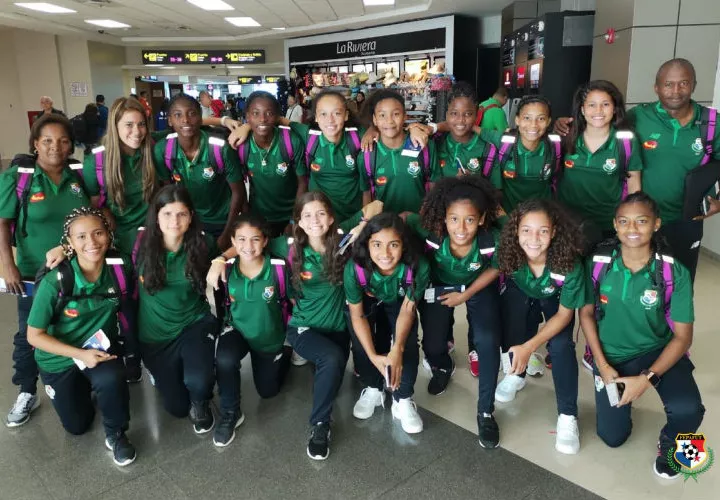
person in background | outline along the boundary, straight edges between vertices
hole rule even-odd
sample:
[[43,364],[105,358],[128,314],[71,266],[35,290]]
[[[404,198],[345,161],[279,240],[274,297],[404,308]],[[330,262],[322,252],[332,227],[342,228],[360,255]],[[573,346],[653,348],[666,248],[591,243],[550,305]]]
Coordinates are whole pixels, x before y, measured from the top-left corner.
[[58,114],[64,116],[66,114],[62,111],[53,107],[54,102],[51,97],[47,96],[42,96],[40,99],[40,105],[41,107],[40,114],[36,116],[33,122],[42,116],[52,114]]
[[481,129],[490,130],[496,130],[502,132],[508,128],[508,123],[505,113],[502,109],[508,101],[508,94],[507,89],[503,87],[499,87],[491,97],[479,104],[476,123]]
[[143,106],[145,110],[146,118],[150,119],[152,115],[152,109],[148,101],[148,92],[144,90],[140,92],[138,99]]
[[98,111],[99,121],[98,138],[102,138],[105,134],[107,129],[107,124],[109,112],[108,108],[105,105],[105,96],[99,93],[96,97],[96,104]]
[[245,113],[246,105],[246,98],[241,96],[237,98],[236,105],[236,106],[238,114],[238,120],[243,121]]
[[287,102],[288,108],[285,117],[291,122],[302,123],[303,112],[302,108],[294,95],[290,95]]
[[235,102],[235,98],[228,97],[225,105],[225,109],[223,113],[223,116],[231,118],[236,121],[238,120],[238,113]]
[[365,100],[365,95],[362,91],[358,91],[354,99],[349,99],[347,105],[348,110],[351,112],[351,116],[358,117],[362,111],[362,106]]
[[202,114],[203,118],[209,117],[222,118],[225,107],[221,100],[217,99],[213,99],[207,91],[200,91],[198,99],[200,101],[202,108]]
[[84,156],[89,156],[93,148],[98,144],[100,136],[99,132],[100,126],[100,121],[98,107],[92,103],[87,104],[83,113],[83,117],[85,122],[85,134],[83,138],[83,143],[85,147],[84,152]]

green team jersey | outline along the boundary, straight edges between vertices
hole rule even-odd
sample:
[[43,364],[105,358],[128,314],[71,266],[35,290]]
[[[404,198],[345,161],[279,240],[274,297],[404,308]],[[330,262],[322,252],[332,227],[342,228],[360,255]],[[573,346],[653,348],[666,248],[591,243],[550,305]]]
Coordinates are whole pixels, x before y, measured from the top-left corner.
[[438,141],[437,150],[438,162],[439,166],[438,173],[432,180],[434,182],[440,177],[455,177],[463,168],[467,174],[482,174],[484,157],[488,154],[490,146],[486,139],[474,133],[467,143],[461,143],[454,140],[451,134],[446,134]]
[[[117,314],[120,308],[120,298],[95,296],[113,293],[116,285],[109,267],[105,265],[97,281],[93,283],[86,279],[75,257],[70,261],[74,274],[73,299],[65,303],[61,313],[54,318],[59,297],[60,287],[59,270],[51,270],[44,276],[35,293],[28,321],[28,325],[45,331],[53,337],[67,345],[80,348],[86,340],[101,329],[111,341],[118,338],[118,321]],[[75,365],[72,358],[49,353],[36,348],[34,354],[39,368],[46,372],[54,373],[61,372]],[[80,299],[74,297],[88,295],[91,297]]]
[[[253,278],[248,278],[241,273],[239,267],[239,258],[234,261],[227,281],[230,303],[230,320],[233,327],[240,332],[253,350],[265,353],[275,353],[281,349],[285,339],[285,326],[283,322],[282,311],[276,273],[270,257],[266,255],[262,270]],[[284,261],[280,261],[285,274]],[[286,288],[289,283],[286,278]]]
[[[482,121],[480,125],[481,129],[494,130],[501,132],[505,131],[508,127],[508,122],[501,105],[495,98],[489,98],[478,106],[486,108],[483,115]],[[487,107],[492,105],[498,106],[488,109]]]
[[[15,238],[17,266],[22,278],[34,279],[37,271],[46,264],[46,251],[60,245],[65,217],[75,208],[90,205],[90,200],[83,187],[82,179],[68,167],[63,170],[61,179],[57,185],[51,180],[40,166],[36,164],[30,180],[30,187],[27,200],[27,215],[21,210],[16,189],[19,178],[18,165],[13,165],[0,174],[0,218],[15,220]],[[23,222],[27,234],[23,235]]]
[[[587,286],[585,278],[585,271],[579,260],[570,273],[563,275],[552,272],[547,265],[540,277],[535,277],[526,262],[519,270],[514,272],[511,277],[520,289],[529,297],[535,299],[545,299],[559,295],[559,303],[569,309],[575,309],[583,307],[586,303],[587,292]],[[562,281],[561,285],[558,281]]]
[[[139,150],[132,156],[121,155],[121,175],[123,180],[124,194],[124,208],[121,208],[109,198],[107,191],[107,182],[108,176],[106,162],[103,175],[105,180],[104,185],[106,200],[106,204],[115,218],[116,225],[115,234],[115,245],[117,249],[126,254],[130,254],[132,250],[137,234],[137,228],[143,226],[147,214],[148,204],[145,200],[143,190],[142,154]],[[96,166],[96,154],[85,156],[83,167],[83,175],[89,197],[101,195]]]
[[[573,155],[566,154],[564,158],[564,170],[558,186],[558,199],[570,209],[596,224],[598,228],[604,231],[612,231],[615,209],[622,197],[624,179],[622,177],[623,168],[619,151],[623,146],[620,140],[616,138],[616,130],[611,127],[608,140],[592,154],[586,146],[582,135],[576,140],[576,151]],[[634,136],[631,140],[632,153],[628,159],[627,168],[628,172],[641,171],[643,167],[638,140]]]
[[[666,320],[664,308],[664,299],[661,289],[654,282],[656,260],[634,273],[627,268],[616,251],[612,264],[600,282],[598,292],[598,301],[601,312],[601,318],[598,322],[598,330],[603,351],[610,363],[621,363],[663,347],[671,340],[673,334]],[[676,260],[672,263],[673,275],[673,290],[670,303],[670,317],[674,322],[689,323],[694,322],[693,297],[693,289],[688,270]],[[592,291],[587,302],[595,305],[595,295],[592,277],[593,261],[589,259],[587,272],[588,280],[588,289]]]
[[270,222],[291,221],[298,185],[297,177],[306,175],[304,163],[304,144],[298,135],[291,132],[291,141],[293,149],[293,165],[288,165],[282,156],[280,146],[282,139],[279,131],[276,127],[270,147],[266,150],[257,146],[251,135],[249,139],[247,165],[243,166],[248,173],[250,185],[250,207],[251,211],[260,215]]
[[438,179],[439,175],[434,143],[430,141],[427,146],[429,154],[429,165],[422,166],[422,152],[416,157],[403,154],[403,147],[392,149],[385,146],[381,140],[376,143],[376,147],[373,153],[375,157],[375,165],[371,181],[368,177],[365,166],[365,155],[359,155],[358,161],[363,182],[371,182],[375,187],[375,199],[379,200],[384,202],[384,211],[399,213],[407,211],[418,212],[425,195],[425,186],[426,180]]
[[[166,342],[173,340],[181,333],[184,328],[210,313],[210,308],[204,293],[199,293],[194,289],[190,280],[186,275],[185,268],[187,261],[187,255],[183,246],[176,252],[166,251],[165,262],[166,277],[165,286],[151,295],[144,287],[143,268],[138,269],[139,310],[138,317],[139,338],[141,342],[148,343]],[[214,240],[207,234],[205,240],[208,247],[210,257],[218,254]]]
[[407,270],[406,264],[400,262],[391,275],[385,276],[375,270],[370,274],[365,270],[367,285],[366,290],[362,287],[358,279],[354,261],[350,260],[346,265],[344,271],[344,285],[345,295],[349,304],[361,304],[364,293],[369,293],[380,302],[391,303],[402,302],[406,296],[410,301],[417,302],[422,299],[429,282],[430,270],[427,260],[421,256],[412,277],[412,283],[409,287],[406,282]]
[[[490,179],[494,186],[502,191],[502,206],[506,213],[510,214],[520,202],[533,198],[552,199],[552,185],[554,177],[556,162],[556,151],[548,151],[548,145],[545,140],[540,141],[538,147],[533,151],[527,150],[518,137],[515,144],[511,149],[501,165],[497,154],[490,177]],[[498,152],[502,147],[502,141],[503,133],[491,130],[482,130],[481,137],[496,148]]]
[[[668,114],[659,101],[637,106],[628,111],[628,118],[635,128],[635,133],[641,144],[640,152],[645,169],[642,181],[643,190],[657,202],[663,223],[681,220],[684,200],[685,177],[689,171],[700,165],[704,155],[703,146],[706,137],[701,137],[699,122],[703,107],[693,101],[694,117],[689,123],[683,126]],[[713,142],[713,159],[720,159],[720,126],[716,126]]]
[[189,160],[178,143],[176,156],[173,161],[175,170],[172,174],[167,167],[164,158],[167,139],[163,139],[156,143],[154,150],[154,159],[156,171],[160,179],[166,181],[174,180],[183,184],[188,190],[195,209],[203,223],[221,225],[227,222],[232,195],[229,183],[241,182],[244,178],[237,153],[226,143],[222,146],[222,154],[224,165],[224,174],[218,173],[209,159],[213,149],[209,144],[209,135],[201,129],[200,148],[194,161]]
[[[365,178],[361,176],[357,159],[361,152],[354,154],[350,148],[348,132],[342,135],[339,143],[335,144],[326,139],[318,130],[311,130],[308,125],[292,122],[290,127],[307,143],[311,135],[316,135],[317,146],[307,166],[309,177],[309,191],[320,191],[327,195],[337,216],[343,220],[350,217],[362,207],[362,196],[364,191],[369,191],[370,187]],[[364,134],[364,130],[357,130],[359,140]],[[306,159],[303,155],[303,165]]]

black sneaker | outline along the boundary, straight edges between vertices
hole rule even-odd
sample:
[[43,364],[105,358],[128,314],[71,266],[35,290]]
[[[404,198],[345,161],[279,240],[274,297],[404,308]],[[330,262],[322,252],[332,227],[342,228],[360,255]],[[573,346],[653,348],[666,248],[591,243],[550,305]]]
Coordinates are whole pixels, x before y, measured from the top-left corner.
[[331,432],[329,423],[318,423],[312,428],[310,437],[307,448],[307,455],[314,460],[324,460],[328,458],[330,450],[329,445]]
[[479,443],[483,448],[490,449],[497,448],[499,445],[499,428],[492,414],[483,413],[485,414],[478,414],[477,419],[479,434]]
[[219,421],[215,429],[213,440],[214,445],[220,447],[228,446],[235,439],[235,429],[241,425],[244,421],[245,417],[241,410],[236,411],[227,411],[221,414]]
[[432,377],[428,384],[428,392],[432,395],[440,395],[445,391],[455,370],[455,365],[453,360],[451,359],[452,365],[450,369],[432,368]]
[[143,377],[142,370],[142,366],[140,358],[134,355],[131,355],[124,358],[125,369],[126,379],[128,383],[137,383],[141,382]]
[[121,466],[126,466],[134,462],[136,458],[136,450],[127,437],[124,432],[120,432],[113,436],[108,436],[105,441],[105,444],[108,449],[113,452],[113,460],[116,465]]
[[548,369],[552,369],[552,361],[551,356],[549,353],[545,356],[544,361],[545,365]]
[[654,473],[659,477],[665,479],[674,479],[679,476],[679,472],[672,467],[669,462],[672,458],[668,459],[668,454],[671,448],[674,448],[675,442],[668,439],[661,436],[661,437],[658,443],[658,450],[653,469]]
[[191,402],[191,406],[189,414],[189,418],[193,424],[193,429],[196,434],[203,434],[208,432],[214,427],[214,417],[209,401],[204,401],[202,402]]

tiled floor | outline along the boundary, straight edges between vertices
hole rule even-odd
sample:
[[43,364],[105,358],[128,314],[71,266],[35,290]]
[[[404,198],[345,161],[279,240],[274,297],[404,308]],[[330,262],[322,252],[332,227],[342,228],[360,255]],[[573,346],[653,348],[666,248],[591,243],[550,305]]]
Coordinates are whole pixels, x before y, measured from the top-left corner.
[[[463,328],[467,327],[463,309],[456,318],[458,369],[447,392],[436,398],[426,393],[427,375],[422,371],[416,387],[416,399],[424,409],[425,432],[409,437],[393,421],[388,408],[364,423],[351,417],[352,406],[360,389],[352,376],[347,377],[336,407],[332,453],[327,462],[313,462],[305,456],[306,424],[311,395],[311,367],[292,368],[292,380],[276,399],[261,401],[255,393],[247,365],[243,370],[244,410],[247,417],[234,443],[222,451],[213,446],[210,437],[195,437],[188,421],[171,418],[161,408],[155,390],[146,381],[131,388],[132,416],[130,436],[140,452],[136,463],[123,469],[116,468],[102,445],[102,430],[98,418],[90,433],[76,438],[64,433],[42,389],[42,405],[27,426],[11,430],[0,426],[0,499],[91,498],[118,499],[249,498],[394,498],[581,499],[602,497],[617,499],[716,499],[720,481],[717,467],[695,481],[667,483],[656,478],[650,470],[658,431],[663,422],[662,408],[655,393],[644,397],[636,406],[634,434],[621,449],[608,449],[594,434],[594,408],[591,377],[581,369],[580,400],[581,454],[571,457],[554,452],[555,401],[550,374],[532,380],[512,404],[499,405],[496,414],[502,433],[502,449],[488,451],[480,448],[474,435],[477,387],[466,368]],[[711,447],[720,434],[716,413],[720,400],[713,354],[720,346],[711,316],[720,294],[720,265],[704,259],[700,268],[696,293],[696,334],[692,357],[707,411],[703,429]],[[16,319],[13,297],[0,296],[0,357],[0,407],[4,412],[15,397],[15,388],[10,384],[12,339]]]

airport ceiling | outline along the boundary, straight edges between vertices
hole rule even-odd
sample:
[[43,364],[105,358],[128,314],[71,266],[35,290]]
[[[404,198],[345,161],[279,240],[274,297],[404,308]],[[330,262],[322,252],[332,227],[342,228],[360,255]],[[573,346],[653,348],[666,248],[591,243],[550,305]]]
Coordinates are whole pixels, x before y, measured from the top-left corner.
[[[370,0],[223,0],[232,10],[207,11],[185,0],[46,0],[51,4],[75,11],[71,13],[51,14],[20,7],[12,0],[0,0],[0,25],[63,35],[79,35],[95,40],[119,45],[166,46],[204,43],[211,44],[258,45],[264,43],[277,43],[279,39],[329,32],[334,32],[456,13],[477,16],[498,14],[512,0],[395,0],[394,5],[378,6],[364,6]],[[238,27],[225,20],[226,17],[249,17],[259,23],[260,27]],[[85,20],[110,20],[126,24],[130,28],[109,28],[88,24]],[[208,0],[192,0],[196,3],[208,6]]]

